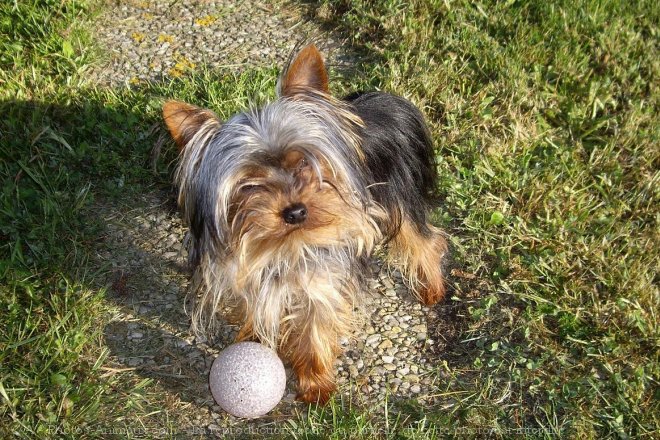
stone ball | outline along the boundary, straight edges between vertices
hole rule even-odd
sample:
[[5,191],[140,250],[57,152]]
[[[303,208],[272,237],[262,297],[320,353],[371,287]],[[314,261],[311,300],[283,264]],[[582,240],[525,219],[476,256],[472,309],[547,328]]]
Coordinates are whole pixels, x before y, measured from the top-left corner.
[[240,342],[229,346],[222,351],[213,362],[209,377],[209,383],[212,395],[219,406],[229,413],[237,417],[248,418],[254,418],[262,416],[272,410],[280,401],[284,395],[286,383],[286,373],[282,362],[275,351],[259,343],[253,342]]

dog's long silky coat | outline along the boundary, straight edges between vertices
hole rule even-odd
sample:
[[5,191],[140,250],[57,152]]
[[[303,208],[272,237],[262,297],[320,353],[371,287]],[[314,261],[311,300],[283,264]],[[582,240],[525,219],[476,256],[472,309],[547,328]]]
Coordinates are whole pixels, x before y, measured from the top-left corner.
[[255,339],[274,348],[293,366],[298,378],[299,399],[310,402],[326,402],[335,388],[333,362],[340,351],[338,337],[349,334],[354,325],[354,310],[363,294],[366,262],[377,243],[387,243],[391,263],[399,266],[410,282],[411,291],[425,304],[434,304],[442,298],[445,290],[441,263],[448,249],[443,233],[427,221],[436,184],[433,146],[421,112],[405,99],[381,92],[353,94],[340,101],[329,94],[327,73],[320,54],[314,46],[306,46],[289,65],[278,82],[278,99],[260,108],[249,109],[222,123],[212,111],[171,100],[163,109],[166,124],[182,152],[176,178],[179,191],[179,202],[190,231],[190,263],[195,269],[194,291],[199,297],[192,315],[195,332],[213,332],[218,312],[229,309],[231,318],[242,326],[237,339]]

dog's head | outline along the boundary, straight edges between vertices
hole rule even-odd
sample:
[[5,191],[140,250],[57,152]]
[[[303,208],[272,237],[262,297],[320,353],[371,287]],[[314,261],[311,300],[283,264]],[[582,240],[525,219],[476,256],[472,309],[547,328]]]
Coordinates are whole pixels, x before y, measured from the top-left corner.
[[163,111],[166,125],[181,150],[177,178],[179,201],[193,236],[191,260],[196,265],[204,255],[216,258],[232,255],[258,265],[259,260],[286,259],[290,261],[292,256],[302,256],[311,248],[329,248],[351,244],[359,251],[372,248],[378,231],[369,212],[373,208],[365,178],[364,159],[360,144],[359,132],[362,122],[345,103],[330,96],[325,65],[316,47],[311,45],[304,48],[287,67],[278,82],[278,99],[258,109],[251,109],[236,115],[223,122],[211,111],[175,101],[166,102]]

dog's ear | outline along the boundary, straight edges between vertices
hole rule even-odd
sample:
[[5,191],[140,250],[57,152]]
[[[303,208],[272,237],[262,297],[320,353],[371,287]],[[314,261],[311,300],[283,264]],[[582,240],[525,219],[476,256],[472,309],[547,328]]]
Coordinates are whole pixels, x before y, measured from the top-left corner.
[[281,96],[292,96],[310,89],[326,93],[328,93],[328,77],[325,65],[321,55],[315,45],[311,44],[302,49],[289,65],[280,79],[279,90]]
[[185,146],[194,136],[207,121],[215,121],[219,125],[220,121],[216,115],[209,110],[204,109],[178,101],[167,101],[163,107],[163,117],[167,127],[178,146],[181,151]]

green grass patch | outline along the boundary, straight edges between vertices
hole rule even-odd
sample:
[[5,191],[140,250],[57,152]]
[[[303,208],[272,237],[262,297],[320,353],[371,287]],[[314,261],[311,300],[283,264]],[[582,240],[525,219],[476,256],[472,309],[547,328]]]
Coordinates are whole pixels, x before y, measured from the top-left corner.
[[319,2],[319,19],[348,33],[364,60],[359,83],[411,96],[428,114],[437,144],[443,203],[438,216],[455,240],[454,263],[478,279],[453,278],[456,293],[448,301],[449,318],[465,320],[454,353],[440,353],[451,362],[438,381],[444,389],[436,400],[437,412],[425,413],[436,427],[456,429],[490,427],[503,436],[538,428],[548,436],[558,435],[592,439],[607,436],[653,437],[658,431],[658,278],[659,134],[658,99],[658,9],[653,2],[495,2],[395,1]]
[[0,436],[25,438],[78,437],[78,429],[105,417],[111,418],[135,398],[117,388],[118,380],[103,379],[101,367],[106,354],[101,343],[102,320],[105,312],[102,292],[90,286],[86,265],[89,245],[95,238],[99,226],[81,214],[116,176],[126,175],[134,181],[147,174],[140,165],[143,144],[136,142],[138,120],[119,120],[119,114],[125,115],[119,100],[108,99],[112,94],[85,90],[83,74],[94,57],[85,25],[93,10],[88,2],[70,1],[3,2],[0,9],[0,139],[0,280]]

